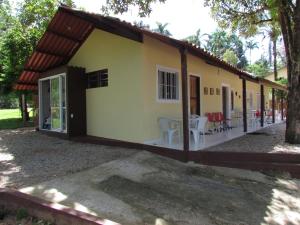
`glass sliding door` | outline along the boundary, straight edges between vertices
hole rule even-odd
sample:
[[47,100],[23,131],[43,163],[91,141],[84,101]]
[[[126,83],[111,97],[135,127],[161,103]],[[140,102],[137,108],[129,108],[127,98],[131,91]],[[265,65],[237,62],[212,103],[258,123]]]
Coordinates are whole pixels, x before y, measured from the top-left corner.
[[51,89],[50,90],[51,108],[51,129],[53,130],[57,130],[61,128],[61,124],[60,99],[60,86],[59,77],[55,78],[50,80],[50,85]]
[[40,121],[41,123],[40,128],[49,130],[62,132],[66,132],[67,128],[67,124],[66,91],[66,79],[64,74],[43,79],[39,82],[40,86]]

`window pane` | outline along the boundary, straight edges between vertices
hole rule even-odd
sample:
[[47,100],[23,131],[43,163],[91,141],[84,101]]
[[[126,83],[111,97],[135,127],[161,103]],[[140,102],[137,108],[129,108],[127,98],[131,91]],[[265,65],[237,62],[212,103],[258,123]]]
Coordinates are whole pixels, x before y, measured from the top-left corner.
[[93,88],[98,87],[98,75],[95,73],[91,74],[90,73],[88,80],[89,78],[89,88]]
[[108,70],[106,69],[102,70],[101,70],[93,72],[87,74],[88,76],[88,88],[90,88],[103,87],[108,86]]
[[158,71],[158,95],[159,99],[172,100],[177,100],[178,98],[178,88],[177,73],[167,72],[159,70]]

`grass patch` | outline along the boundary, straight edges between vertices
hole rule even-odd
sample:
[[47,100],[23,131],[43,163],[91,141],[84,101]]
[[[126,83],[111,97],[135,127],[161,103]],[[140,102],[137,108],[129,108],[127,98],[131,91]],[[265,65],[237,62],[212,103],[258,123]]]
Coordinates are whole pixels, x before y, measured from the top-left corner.
[[[24,127],[23,121],[22,120],[21,113],[19,109],[0,109],[0,129],[14,129],[22,127]],[[31,119],[33,115],[33,114],[31,109],[28,109],[30,113],[29,112]],[[28,124],[29,126],[33,126],[33,122],[29,122]]]

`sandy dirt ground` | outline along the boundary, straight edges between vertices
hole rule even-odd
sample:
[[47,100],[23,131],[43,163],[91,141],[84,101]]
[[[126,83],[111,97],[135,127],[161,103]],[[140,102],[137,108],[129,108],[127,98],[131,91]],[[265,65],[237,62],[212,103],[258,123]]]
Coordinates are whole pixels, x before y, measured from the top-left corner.
[[300,181],[286,177],[272,177],[260,173],[234,169],[203,166],[192,163],[183,163],[142,151],[77,143],[46,136],[26,129],[6,132],[0,132],[0,174],[2,187],[15,187],[26,193],[68,206],[81,211],[87,212],[123,225],[232,225],[273,224],[271,225],[300,225]]

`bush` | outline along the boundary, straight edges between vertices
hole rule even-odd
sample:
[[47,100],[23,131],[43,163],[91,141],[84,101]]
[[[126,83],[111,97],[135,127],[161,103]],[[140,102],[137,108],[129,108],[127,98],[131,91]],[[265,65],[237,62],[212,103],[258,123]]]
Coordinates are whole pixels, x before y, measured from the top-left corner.
[[16,218],[18,221],[24,219],[28,217],[29,215],[26,209],[21,208],[19,209],[18,209],[16,214]]
[[9,213],[8,210],[5,209],[4,206],[0,206],[0,221],[4,219],[8,214]]
[[8,109],[14,109],[19,107],[18,98],[14,94],[10,94],[8,95],[1,95],[0,98],[0,108],[5,109],[3,108]]

